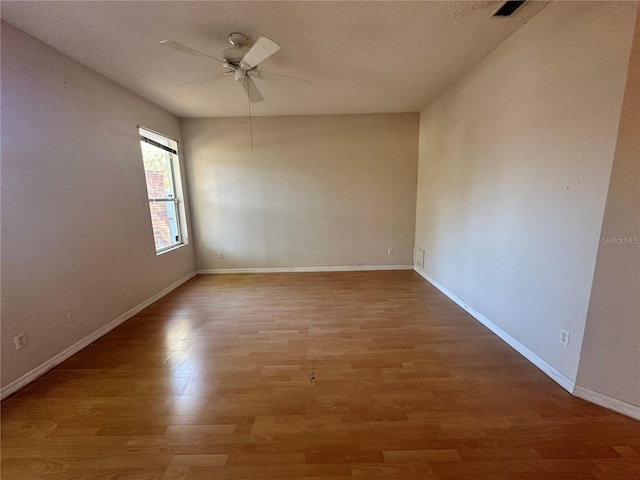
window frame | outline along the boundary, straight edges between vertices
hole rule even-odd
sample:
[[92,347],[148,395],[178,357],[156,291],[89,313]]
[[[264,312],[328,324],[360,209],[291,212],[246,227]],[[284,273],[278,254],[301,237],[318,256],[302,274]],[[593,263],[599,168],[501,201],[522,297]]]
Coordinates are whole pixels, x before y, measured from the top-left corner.
[[[145,187],[147,191],[148,204],[156,255],[158,255],[177,248],[186,244],[181,218],[183,214],[181,207],[182,203],[176,183],[176,176],[179,180],[179,170],[180,166],[178,148],[178,141],[158,132],[152,130],[148,128],[138,125],[139,139],[141,143],[141,155],[143,170],[145,173]],[[146,143],[160,149],[164,153],[171,190],[168,196],[162,197],[151,197],[147,180],[146,170],[144,170],[144,154],[142,150],[142,143]],[[153,215],[151,206],[155,204],[169,202],[174,204],[173,210],[175,214],[175,220],[176,234],[172,236],[178,240],[157,249]],[[173,144],[175,144],[175,148],[172,148]],[[178,175],[175,174],[177,169]]]

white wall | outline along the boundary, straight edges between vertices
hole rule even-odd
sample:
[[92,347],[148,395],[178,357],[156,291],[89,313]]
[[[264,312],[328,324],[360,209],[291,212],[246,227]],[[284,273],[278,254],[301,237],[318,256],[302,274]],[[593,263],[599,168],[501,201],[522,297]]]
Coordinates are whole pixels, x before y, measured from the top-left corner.
[[[182,123],[190,190],[192,197],[197,264],[199,270],[220,269],[412,265],[412,249],[414,234],[418,131],[418,114],[382,114],[288,117],[258,117],[253,119],[254,151],[250,150],[248,118],[186,119]],[[218,258],[218,251],[224,251],[224,259]],[[394,249],[394,255],[386,254],[389,247]]]
[[[195,267],[191,245],[156,257],[136,125],[142,125],[175,138],[181,137],[178,119],[8,24],[2,23],[1,117],[2,125],[2,387],[8,385],[193,271]],[[30,344],[16,352],[12,337],[24,331]],[[69,308],[76,308],[77,322],[67,325],[65,312]]]
[[[416,230],[416,245],[426,250],[424,272],[571,381],[575,382],[590,294],[620,115],[637,3],[621,2],[553,2],[421,113]],[[560,328],[572,332],[568,348],[558,342]]]
[[587,389],[640,407],[640,16],[638,16],[628,75],[612,173],[598,251],[594,280],[576,384]]

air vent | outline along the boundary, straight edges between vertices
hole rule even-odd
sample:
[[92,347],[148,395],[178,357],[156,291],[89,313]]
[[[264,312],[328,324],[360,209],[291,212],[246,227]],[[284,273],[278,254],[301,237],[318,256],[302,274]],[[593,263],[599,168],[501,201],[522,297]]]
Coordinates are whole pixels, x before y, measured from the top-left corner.
[[517,9],[521,7],[525,0],[509,0],[504,3],[493,15],[495,17],[504,17],[512,15]]
[[414,246],[414,265],[416,265],[422,268],[424,268],[424,261],[425,251],[422,249],[416,246]]

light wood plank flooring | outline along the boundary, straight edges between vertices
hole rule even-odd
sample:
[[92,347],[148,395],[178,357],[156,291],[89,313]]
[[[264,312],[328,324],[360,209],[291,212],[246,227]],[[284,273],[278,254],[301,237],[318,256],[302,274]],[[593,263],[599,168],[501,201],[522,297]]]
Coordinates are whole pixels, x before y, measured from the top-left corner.
[[567,480],[640,479],[640,423],[571,396],[414,272],[313,273],[258,275],[198,276],[2,403],[2,480],[47,479],[345,479],[406,478],[442,480]]

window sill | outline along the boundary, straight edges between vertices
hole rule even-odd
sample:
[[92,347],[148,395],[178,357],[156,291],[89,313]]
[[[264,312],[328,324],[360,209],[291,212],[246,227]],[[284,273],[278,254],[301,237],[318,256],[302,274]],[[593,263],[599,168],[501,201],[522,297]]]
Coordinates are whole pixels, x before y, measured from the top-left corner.
[[157,252],[156,251],[156,256],[158,256],[171,252],[175,251],[179,249],[187,246],[187,244],[186,243],[182,243],[177,245],[176,245],[161,251]]

